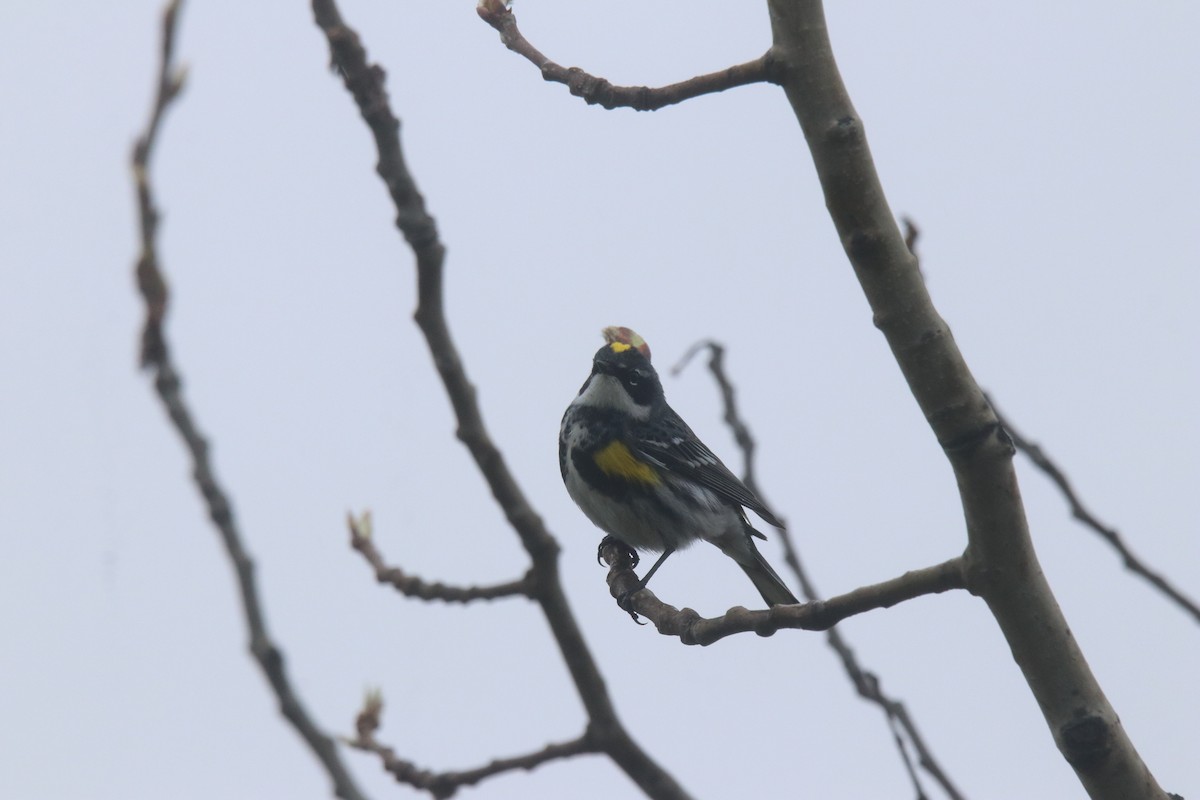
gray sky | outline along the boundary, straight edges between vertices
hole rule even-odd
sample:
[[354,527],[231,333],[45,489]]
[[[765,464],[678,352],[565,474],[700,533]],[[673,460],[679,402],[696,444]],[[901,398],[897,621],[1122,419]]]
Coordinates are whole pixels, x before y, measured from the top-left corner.
[[[408,157],[447,243],[448,314],[494,438],[563,548],[563,582],[624,719],[639,742],[698,797],[912,797],[881,714],[858,700],[820,635],[792,632],[690,649],[633,624],[613,606],[593,554],[599,534],[570,502],[557,475],[555,442],[560,414],[586,375],[603,325],[628,324],[647,337],[662,370],[698,338],[720,338],[759,446],[761,483],[788,519],[821,590],[833,594],[952,557],[966,544],[952,476],[881,338],[835,237],[798,127],[780,90],[753,86],[651,114],[589,108],[502,47],[468,2],[343,3],[388,78]],[[365,687],[380,686],[387,702],[382,738],[422,766],[460,769],[578,735],[583,713],[537,611],[517,600],[464,609],[407,601],[378,586],[345,541],[345,511],[373,509],[378,544],[391,561],[426,577],[465,584],[511,579],[526,568],[522,552],[453,434],[454,423],[415,325],[413,260],[394,230],[368,133],[338,80],[306,3],[188,3],[179,50],[191,69],[185,97],[169,116],[154,170],[164,214],[161,247],[174,298],[167,332],[258,568],[267,611],[298,688],[328,731],[349,733]],[[287,726],[250,658],[229,567],[190,483],[182,449],[134,362],[141,312],[130,277],[136,244],[128,150],[148,111],[157,49],[158,2],[0,4],[0,372],[0,536],[0,796],[27,799],[327,797],[327,780]],[[1196,267],[1200,177],[1195,4],[924,4],[830,3],[833,44],[895,211],[917,219],[928,286],[977,377],[1008,415],[1067,468],[1082,496],[1146,558],[1194,597],[1199,594]],[[939,758],[970,798],[1082,797],[984,604],[957,592],[854,618],[841,626],[860,657],[909,708]],[[1108,548],[1070,520],[1060,495],[1021,459],[1022,490],[1042,563],[1075,634],[1128,732],[1164,788],[1191,796],[1200,790],[1194,738],[1200,627],[1124,570]],[[548,55],[622,83],[663,84],[753,58],[770,43],[762,4],[610,2],[600,6],[520,0],[521,29]],[[713,548],[701,546],[673,558],[653,584],[662,598],[710,614],[758,601],[752,586]],[[623,797],[635,791],[618,769],[596,756],[497,779],[462,797]],[[705,372],[664,379],[670,402],[732,467],[740,463]],[[406,797],[367,756],[346,756],[372,797]]]

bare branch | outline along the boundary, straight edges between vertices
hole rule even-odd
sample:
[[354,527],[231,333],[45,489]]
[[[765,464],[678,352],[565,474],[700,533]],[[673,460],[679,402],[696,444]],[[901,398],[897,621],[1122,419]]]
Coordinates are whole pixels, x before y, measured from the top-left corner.
[[1200,623],[1200,606],[1160,574],[1146,566],[1130,549],[1116,529],[1103,523],[1083,504],[1066,475],[1044,451],[1038,444],[1027,439],[1014,428],[1008,418],[1001,413],[990,395],[985,395],[995,414],[1018,450],[1022,452],[1058,486],[1070,507],[1072,516],[1095,532],[1112,546],[1121,557],[1126,568],[1146,580]]
[[283,654],[269,636],[254,574],[254,563],[244,547],[228,497],[216,478],[209,457],[209,447],[184,400],[180,378],[172,359],[162,327],[168,305],[168,294],[156,251],[156,238],[159,215],[151,184],[149,164],[166,110],[182,89],[183,75],[173,64],[174,43],[181,0],[173,0],[166,8],[163,24],[163,45],[156,97],[148,124],[134,147],[132,165],[137,191],[142,250],[136,265],[137,283],[148,312],[142,338],[141,364],[155,372],[155,387],[161,401],[191,455],[194,478],[234,567],[250,640],[250,650],[279,701],[281,712],[298,732],[330,776],[335,794],[345,800],[360,800],[364,798],[339,757],[334,740],[320,730],[297,695],[287,675]]
[[782,605],[763,610],[751,610],[741,607],[732,608],[720,617],[704,618],[689,608],[679,609],[662,602],[648,589],[638,589],[640,582],[634,570],[630,551],[619,544],[612,543],[601,546],[601,556],[609,564],[608,583],[613,598],[623,598],[623,607],[652,621],[661,634],[678,637],[685,644],[707,646],[733,634],[753,632],[761,636],[769,636],[782,629],[827,630],[844,619],[870,610],[886,608],[917,597],[966,587],[963,559],[959,556],[937,565],[907,572],[896,578],[863,587],[823,601],[817,600],[795,605]]
[[[672,375],[678,375],[701,349],[708,348],[710,355],[708,367],[716,382],[721,393],[724,411],[724,420],[730,428],[743,455],[743,482],[758,498],[763,499],[763,495],[757,484],[754,466],[755,440],[737,412],[735,388],[724,370],[724,347],[714,340],[703,340],[694,344],[671,370]],[[768,508],[775,515],[775,510],[768,504]]]
[[872,159],[863,124],[849,98],[834,59],[822,4],[768,0],[773,34],[772,49],[784,89],[806,139],[834,226],[875,317],[921,410],[953,468],[965,518],[968,540],[965,556],[969,589],[984,599],[1002,631],[1062,753],[1093,800],[1105,798],[1161,800],[1166,797],[1129,738],[1090,669],[1037,562],[1012,462],[1013,448],[970,371],[948,327],[934,308],[914,257],[907,246],[889,206]]
[[589,105],[599,105],[608,110],[624,106],[639,111],[652,111],[696,97],[754,83],[776,83],[769,54],[723,70],[694,77],[688,80],[656,88],[641,86],[615,86],[605,79],[588,73],[577,67],[566,68],[552,61],[533,46],[519,31],[514,12],[501,0],[480,0],[477,7],[478,15],[500,33],[501,40],[507,48],[527,59],[541,71],[544,80],[567,85],[571,94],[583,98]]
[[175,37],[182,0],[173,0],[166,7],[163,13],[160,62],[155,98],[149,119],[143,133],[135,142],[132,164],[137,194],[142,249],[135,271],[137,283],[147,307],[147,318],[144,326],[140,361],[143,367],[149,367],[166,358],[162,327],[168,302],[168,288],[157,262],[156,241],[159,216],[149,179],[149,164],[165,113],[183,90],[186,72],[174,66],[174,51]]
[[[918,798],[926,797],[904,742],[904,735],[916,751],[921,767],[932,776],[951,800],[964,800],[964,796],[939,764],[901,701],[891,698],[882,691],[879,678],[862,667],[852,649],[835,626],[826,632],[827,642],[839,657],[848,676],[861,697],[880,706],[885,713],[903,763],[913,783]],[[725,369],[723,346],[714,341],[701,341],[692,346],[671,372],[677,375],[701,349],[708,348],[710,352],[708,367],[722,395],[725,422],[731,427],[742,454],[744,482],[775,515],[780,516],[767,500],[755,477],[754,458],[756,443],[748,427],[741,418],[736,402],[736,390]],[[802,563],[789,530],[782,529],[778,531],[785,554],[785,560],[797,577],[804,599],[816,602],[821,597]],[[915,225],[908,224],[912,236],[908,241],[910,248],[915,242]]]
[[446,772],[435,772],[419,768],[415,764],[397,756],[394,749],[378,742],[374,735],[380,726],[380,715],[383,706],[381,694],[374,692],[369,694],[356,720],[357,737],[346,742],[353,747],[374,754],[381,760],[384,767],[398,782],[430,793],[436,798],[450,798],[463,786],[472,786],[489,777],[516,770],[530,771],[548,762],[601,751],[587,734],[566,742],[549,744],[540,750],[520,756],[494,760],[483,766],[469,770]]
[[414,317],[424,335],[458,422],[458,438],[466,445],[503,512],[532,559],[532,591],[546,618],[589,717],[589,737],[597,749],[608,754],[648,796],[662,800],[688,798],[684,789],[631,738],[617,716],[604,681],[564,595],[558,573],[558,545],[524,495],[486,431],[476,396],[451,337],[444,313],[442,271],[445,249],[404,159],[399,138],[399,121],[391,110],[381,67],[370,64],[357,34],[344,23],[334,0],[312,0],[313,16],[329,42],[332,61],[352,95],[375,140],[379,158],[376,170],[384,181],[396,209],[396,223],[417,258],[418,307]]
[[374,570],[378,582],[389,584],[406,596],[427,600],[439,600],[449,603],[467,603],[477,600],[488,600],[516,596],[532,598],[533,590],[532,573],[528,573],[520,579],[506,583],[489,586],[465,587],[450,586],[440,582],[429,583],[396,567],[388,566],[373,542],[370,513],[366,512],[359,519],[350,514],[347,521],[353,549],[361,553]]

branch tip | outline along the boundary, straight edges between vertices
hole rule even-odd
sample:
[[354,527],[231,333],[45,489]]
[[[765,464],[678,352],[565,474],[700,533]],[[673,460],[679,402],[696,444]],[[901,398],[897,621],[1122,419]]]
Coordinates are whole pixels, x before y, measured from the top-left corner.
[[544,80],[565,85],[572,95],[580,97],[589,105],[599,105],[605,109],[628,108],[638,111],[653,111],[697,97],[755,83],[777,83],[778,66],[769,53],[750,61],[663,87],[617,86],[605,79],[591,74],[577,67],[564,67],[545,56],[526,39],[520,31],[510,5],[496,0],[479,0],[476,13],[500,34],[502,43],[510,50],[524,57],[540,71]]

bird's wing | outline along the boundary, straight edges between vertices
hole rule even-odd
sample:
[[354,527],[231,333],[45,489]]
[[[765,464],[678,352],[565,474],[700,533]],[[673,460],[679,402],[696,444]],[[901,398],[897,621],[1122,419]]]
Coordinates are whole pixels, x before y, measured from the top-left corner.
[[763,504],[756,495],[735,476],[708,447],[701,442],[684,422],[671,412],[675,418],[666,424],[640,426],[631,443],[633,450],[643,458],[665,469],[693,480],[710,489],[725,498],[750,509],[769,523],[779,528],[785,527]]

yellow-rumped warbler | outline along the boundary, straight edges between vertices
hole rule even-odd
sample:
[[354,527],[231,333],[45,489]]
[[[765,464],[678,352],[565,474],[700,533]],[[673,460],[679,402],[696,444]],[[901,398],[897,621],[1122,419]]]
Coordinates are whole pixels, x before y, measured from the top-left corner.
[[748,524],[743,506],[778,528],[784,526],[693,432],[666,401],[660,380],[650,362],[648,345],[629,328],[605,328],[606,344],[594,355],[592,372],[562,418],[559,441],[560,470],[569,494],[594,524],[631,549],[663,553],[641,581],[642,587],[671,553],[700,539],[713,543],[744,570],[769,606],[799,602],[757,550],[751,537],[766,538]]

